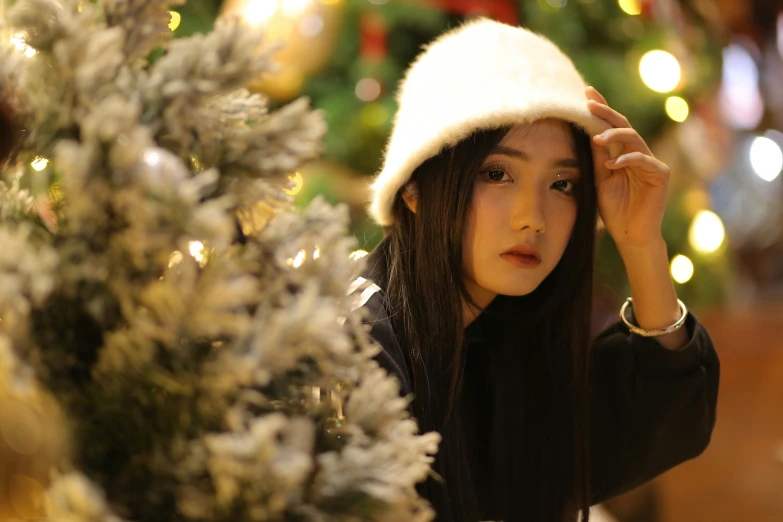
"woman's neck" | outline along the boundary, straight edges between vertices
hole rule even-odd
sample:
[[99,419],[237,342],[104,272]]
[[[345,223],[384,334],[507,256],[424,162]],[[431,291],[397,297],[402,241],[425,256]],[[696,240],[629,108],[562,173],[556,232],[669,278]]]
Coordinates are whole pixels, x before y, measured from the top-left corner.
[[463,328],[467,328],[495,298],[498,295],[480,287],[474,282],[467,279],[465,283],[469,294],[477,307],[463,300]]

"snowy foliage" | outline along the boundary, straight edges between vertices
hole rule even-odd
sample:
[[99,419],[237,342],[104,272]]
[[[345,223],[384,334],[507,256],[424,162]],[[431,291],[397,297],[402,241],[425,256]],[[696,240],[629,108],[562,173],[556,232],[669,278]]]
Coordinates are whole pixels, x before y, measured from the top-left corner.
[[[285,192],[288,174],[319,155],[325,124],[304,98],[271,112],[264,98],[242,88],[274,68],[262,33],[235,20],[219,20],[213,33],[171,41],[168,10],[180,2],[159,0],[18,0],[6,15],[18,48],[3,49],[0,81],[23,126],[16,166],[6,168],[0,190],[0,402],[10,398],[30,415],[33,433],[45,434],[36,454],[47,456],[52,472],[36,475],[48,489],[47,513],[50,520],[71,522],[273,520],[322,521],[427,521],[434,515],[413,487],[426,477],[439,440],[437,434],[420,435],[396,383],[372,359],[377,351],[346,288],[361,273],[362,263],[348,258],[355,242],[346,236],[347,212],[316,199],[304,212],[295,210]],[[160,47],[166,51],[154,62],[149,55]]]

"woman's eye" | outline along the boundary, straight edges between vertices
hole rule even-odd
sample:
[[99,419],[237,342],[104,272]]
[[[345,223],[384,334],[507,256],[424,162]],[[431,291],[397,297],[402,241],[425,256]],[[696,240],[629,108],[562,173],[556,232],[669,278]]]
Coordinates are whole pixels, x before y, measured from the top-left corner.
[[559,191],[566,193],[572,193],[575,186],[573,182],[569,180],[559,180],[553,183],[553,188]]
[[504,181],[507,175],[505,171],[500,169],[492,169],[484,172],[484,176],[488,181],[497,182]]

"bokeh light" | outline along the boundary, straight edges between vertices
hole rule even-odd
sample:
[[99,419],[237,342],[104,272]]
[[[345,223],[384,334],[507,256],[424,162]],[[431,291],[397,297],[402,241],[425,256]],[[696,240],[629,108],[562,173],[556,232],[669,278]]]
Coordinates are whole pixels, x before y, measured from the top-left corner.
[[39,171],[39,172],[43,170],[48,166],[49,160],[45,158],[40,157],[36,157],[31,163],[32,168],[37,171]]
[[312,38],[318,35],[324,29],[324,21],[322,17],[317,14],[312,13],[303,17],[299,25],[299,30],[303,36]]
[[306,254],[304,250],[300,250],[294,258],[290,258],[287,260],[287,264],[295,268],[299,268],[303,263],[305,259]]
[[749,154],[750,158],[750,163],[755,173],[763,180],[770,182],[777,178],[783,168],[783,151],[779,145],[771,139],[765,136],[756,136],[751,143]]
[[169,24],[169,28],[171,31],[175,31],[179,26],[181,22],[181,16],[178,12],[174,11],[169,11],[170,16],[171,18]]
[[382,88],[380,83],[375,78],[362,78],[357,84],[355,88],[355,94],[360,100],[368,102],[376,100],[380,96]]
[[349,256],[350,259],[355,260],[361,259],[369,254],[367,251],[360,249],[353,251]]
[[680,82],[682,73],[680,65],[676,58],[671,54],[662,50],[653,50],[648,52],[641,58],[639,68],[640,74],[644,83],[653,91],[664,93],[670,92],[676,88]]
[[668,116],[674,121],[679,122],[683,122],[688,118],[690,110],[686,100],[678,96],[670,96],[665,103],[665,109]]
[[379,103],[369,103],[363,108],[360,116],[362,123],[368,127],[380,127],[388,122],[391,115],[388,109],[383,105]]
[[689,240],[693,248],[699,252],[708,253],[715,252],[722,244],[725,238],[725,229],[722,221],[718,215],[709,210],[703,210],[697,213],[691,224],[689,232]]
[[[302,15],[305,10],[307,9],[311,2],[311,0],[280,0],[281,5],[282,9],[284,15],[290,18],[296,18]],[[273,3],[275,0],[268,0]]]
[[759,72],[754,58],[745,46],[734,42],[722,51],[723,58],[722,81],[719,96],[720,109],[724,119],[732,126],[739,129],[753,129],[757,127],[761,120],[764,110],[764,103],[759,88]]
[[278,4],[276,0],[248,0],[239,10],[240,15],[249,25],[259,26],[263,25],[267,22],[274,16],[278,9]]
[[204,252],[205,248],[203,243],[200,241],[190,241],[189,244],[189,251],[191,256],[201,265],[205,260],[205,256]]
[[296,171],[288,180],[293,184],[288,188],[284,189],[285,193],[291,196],[294,196],[300,192],[303,186],[303,178],[300,172]]
[[184,257],[184,255],[179,251],[175,251],[170,255],[168,265],[169,269],[170,268],[178,264],[183,261]]
[[626,13],[630,15],[637,15],[641,14],[642,10],[641,0],[618,0],[619,7]]
[[680,284],[684,284],[692,279],[694,272],[694,266],[691,260],[687,257],[683,255],[677,255],[672,259],[670,267],[671,275],[674,281]]
[[37,54],[37,51],[26,43],[27,36],[23,32],[19,32],[14,34],[11,38],[11,43],[15,49],[23,53],[27,57],[32,57]]

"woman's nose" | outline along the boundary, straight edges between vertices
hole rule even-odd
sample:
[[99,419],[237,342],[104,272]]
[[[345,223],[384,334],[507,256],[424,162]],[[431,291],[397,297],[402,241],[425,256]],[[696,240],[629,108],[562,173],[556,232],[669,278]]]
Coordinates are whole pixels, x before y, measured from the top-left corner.
[[546,215],[544,205],[544,198],[539,191],[531,187],[520,190],[515,200],[511,220],[511,226],[513,230],[523,230],[527,228],[538,234],[544,233],[546,226]]

